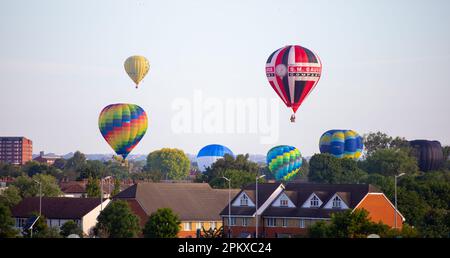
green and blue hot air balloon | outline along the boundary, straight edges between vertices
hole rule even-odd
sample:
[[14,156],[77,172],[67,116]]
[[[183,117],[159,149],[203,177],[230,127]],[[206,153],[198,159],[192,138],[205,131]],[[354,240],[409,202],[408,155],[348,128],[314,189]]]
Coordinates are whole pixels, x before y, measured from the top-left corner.
[[359,159],[362,153],[363,149],[363,139],[359,134],[352,130],[329,130],[320,137],[319,146],[321,153],[328,153],[335,157],[340,158],[344,158]]
[[281,145],[272,148],[268,151],[267,156],[267,164],[270,171],[274,173],[276,180],[280,180],[287,181],[291,180],[298,174],[302,164],[302,159],[300,151],[296,148],[292,146],[285,145]]

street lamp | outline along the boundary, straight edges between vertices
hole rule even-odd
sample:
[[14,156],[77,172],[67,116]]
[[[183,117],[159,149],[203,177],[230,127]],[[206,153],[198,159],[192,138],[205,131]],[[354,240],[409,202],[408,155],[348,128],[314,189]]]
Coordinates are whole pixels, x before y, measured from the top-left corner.
[[258,207],[258,180],[266,176],[264,175],[260,175],[262,176],[257,176],[256,179],[256,203],[255,207],[256,205],[255,219],[256,225],[255,238],[258,238],[258,213],[257,215]]
[[231,180],[223,176],[221,177],[227,181],[228,181],[229,188],[228,201],[228,237],[230,238],[231,219]]
[[394,228],[397,229],[397,178],[401,177],[402,176],[406,174],[404,173],[400,173],[402,174],[396,175],[394,177],[395,185],[394,189],[395,193],[395,203],[394,220]]
[[40,187],[39,193],[40,191],[39,195],[40,196],[39,203],[39,216],[41,216],[42,206],[42,183],[34,179],[33,179],[35,182],[39,184],[39,189]]

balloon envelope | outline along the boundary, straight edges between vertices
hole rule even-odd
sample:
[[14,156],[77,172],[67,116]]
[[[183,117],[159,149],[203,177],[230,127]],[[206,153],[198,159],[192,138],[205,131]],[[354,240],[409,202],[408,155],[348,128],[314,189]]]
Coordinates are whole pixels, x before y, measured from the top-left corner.
[[271,86],[287,107],[292,108],[294,114],[305,99],[314,88],[318,82],[320,78],[322,70],[322,65],[318,56],[309,49],[296,45],[288,45],[273,52],[269,57],[266,63],[266,76]]
[[420,170],[425,172],[438,169],[441,167],[444,162],[444,158],[443,151],[442,147],[439,141],[418,140],[410,141],[410,146],[414,148],[414,152],[416,156]]
[[274,173],[276,180],[281,180],[288,181],[294,178],[298,173],[302,164],[302,159],[300,151],[296,148],[292,146],[285,145],[281,145],[272,148],[268,151],[266,159],[269,170]]
[[101,133],[104,138],[116,153],[117,155],[121,155],[124,160],[132,150],[139,142],[145,134],[147,129],[148,123],[147,115],[143,109],[137,105],[131,104],[117,103],[119,104],[112,104],[105,107],[101,112],[99,116],[99,128]]
[[219,159],[224,157],[225,154],[230,154],[228,155],[234,156],[233,152],[228,148],[225,146],[217,144],[212,144],[204,147],[200,150],[197,156],[197,163],[199,168],[201,172],[205,172],[206,168],[210,167],[213,163]]
[[128,57],[124,63],[124,66],[125,70],[129,76],[135,83],[137,88],[141,80],[145,77],[149,70],[150,66],[148,61],[145,57],[136,55],[134,56]]
[[323,134],[320,138],[319,147],[321,153],[328,153],[335,157],[340,158],[348,158],[357,159],[361,156],[363,148],[363,139],[359,134],[354,131],[350,130],[329,130]]

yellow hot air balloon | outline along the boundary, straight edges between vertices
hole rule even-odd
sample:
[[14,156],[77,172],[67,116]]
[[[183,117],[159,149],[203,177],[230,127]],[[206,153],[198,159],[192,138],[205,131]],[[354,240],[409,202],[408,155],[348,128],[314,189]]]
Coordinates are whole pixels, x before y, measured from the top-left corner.
[[138,88],[138,85],[141,80],[145,77],[149,70],[150,66],[149,62],[148,61],[145,57],[136,55],[135,56],[131,56],[127,58],[124,64],[125,71],[126,71],[129,76],[136,84],[136,88]]

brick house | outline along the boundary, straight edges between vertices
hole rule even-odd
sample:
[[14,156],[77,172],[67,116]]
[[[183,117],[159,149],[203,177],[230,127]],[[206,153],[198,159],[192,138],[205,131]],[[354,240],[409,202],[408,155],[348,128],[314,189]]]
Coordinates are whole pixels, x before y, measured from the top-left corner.
[[[228,202],[228,189],[213,189],[206,183],[160,183],[140,182],[131,186],[115,196],[113,200],[126,200],[133,212],[140,218],[140,226],[143,228],[149,217],[155,211],[160,208],[170,208],[174,213],[178,215],[181,221],[180,230],[178,237],[184,238],[189,237],[196,237],[198,229],[203,227],[207,230],[210,228],[219,228],[223,225],[219,213]],[[237,189],[231,189],[231,198],[241,190]]]
[[303,183],[290,183],[286,185],[279,183],[258,184],[258,211],[256,212],[255,184],[249,185],[244,188],[233,198],[231,205],[230,228],[228,224],[228,205],[224,208],[220,214],[223,220],[225,233],[230,231],[231,237],[254,237],[256,224],[255,215],[258,215],[258,236],[271,238],[303,236],[307,235],[308,227],[321,220],[329,221],[332,213],[348,210],[364,209],[368,211],[370,219],[375,222],[381,221],[391,227],[395,225],[395,215],[397,219],[397,227],[401,228],[405,219],[382,192],[373,186],[366,184],[325,184]]

